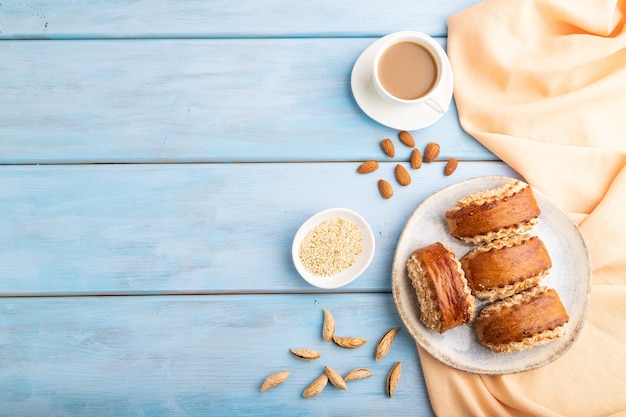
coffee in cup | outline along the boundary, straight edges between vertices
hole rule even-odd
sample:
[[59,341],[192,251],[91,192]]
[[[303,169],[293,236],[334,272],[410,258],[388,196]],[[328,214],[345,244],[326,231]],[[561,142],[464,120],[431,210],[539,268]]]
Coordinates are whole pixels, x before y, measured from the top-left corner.
[[407,41],[403,41],[390,45],[381,56],[378,65],[378,77],[383,88],[390,94],[400,99],[407,100],[414,100],[425,96],[434,86],[437,80],[438,72],[436,62],[430,51],[418,43]]
[[445,98],[437,96],[442,77],[443,60],[447,60],[446,54],[436,41],[427,35],[419,32],[398,32],[387,37],[387,41],[381,46],[374,60],[373,79],[376,89],[380,95],[393,102],[406,105],[424,103],[437,112],[443,114],[448,108]]

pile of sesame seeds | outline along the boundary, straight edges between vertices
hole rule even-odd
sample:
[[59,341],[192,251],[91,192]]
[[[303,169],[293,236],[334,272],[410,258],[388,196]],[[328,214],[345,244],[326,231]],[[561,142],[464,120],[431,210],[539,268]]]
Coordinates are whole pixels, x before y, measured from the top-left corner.
[[299,255],[302,264],[307,271],[318,276],[333,276],[350,267],[355,263],[358,255],[362,252],[363,242],[363,236],[357,225],[344,218],[339,217],[322,221],[307,233],[300,246]]

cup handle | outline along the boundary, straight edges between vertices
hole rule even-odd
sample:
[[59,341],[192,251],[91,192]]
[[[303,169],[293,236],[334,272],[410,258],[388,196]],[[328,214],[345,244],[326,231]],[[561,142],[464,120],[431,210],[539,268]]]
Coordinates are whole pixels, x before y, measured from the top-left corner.
[[445,106],[445,108],[433,98],[428,98],[424,103],[433,110],[438,113],[443,114],[447,111],[447,106]]

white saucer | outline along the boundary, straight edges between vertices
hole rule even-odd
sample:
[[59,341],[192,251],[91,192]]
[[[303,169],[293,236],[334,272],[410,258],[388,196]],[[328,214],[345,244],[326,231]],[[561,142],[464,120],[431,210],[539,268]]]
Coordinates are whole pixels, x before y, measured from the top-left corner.
[[[377,93],[371,79],[373,62],[377,52],[389,35],[379,39],[372,44],[359,56],[352,70],[351,83],[353,95],[357,104],[365,114],[382,125],[399,130],[417,130],[431,125],[440,119],[443,115],[435,111],[423,103],[407,106],[392,103],[386,100]],[[445,104],[449,104],[452,98],[453,88],[453,79],[451,65],[446,59],[442,73],[442,93],[447,100]]]

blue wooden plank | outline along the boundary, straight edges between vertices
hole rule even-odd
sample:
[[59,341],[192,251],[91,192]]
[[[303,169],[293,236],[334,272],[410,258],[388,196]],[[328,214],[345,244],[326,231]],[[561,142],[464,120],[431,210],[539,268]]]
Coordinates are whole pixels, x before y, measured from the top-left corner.
[[[0,42],[0,156],[0,164],[64,163],[101,163],[283,161],[336,161],[376,159],[381,155],[378,143],[383,137],[395,137],[398,133],[371,120],[356,106],[350,88],[350,75],[355,59],[374,39],[258,39],[254,40],[86,41],[10,41]],[[497,158],[460,129],[455,106],[436,124],[415,134],[451,144],[444,156],[461,156],[466,159],[484,160]]]
[[444,2],[389,0],[344,0],[340,2],[332,0],[321,0],[313,2],[292,2],[281,0],[266,0],[261,3],[252,0],[238,1],[214,0],[210,1],[194,0],[164,1],[144,0],[99,2],[97,5],[87,0],[70,1],[42,0],[3,0],[0,4],[0,39],[25,38],[63,38],[174,37],[216,37],[301,36],[378,36],[398,30],[414,29],[440,36],[448,33],[445,21],[450,15],[476,2],[475,0],[451,0]]
[[[442,144],[442,159],[457,156],[462,163],[453,177],[443,177],[443,162],[427,164],[416,174],[412,185],[385,202],[374,186],[379,176],[392,180],[395,163],[382,156],[378,142],[397,133],[368,119],[354,104],[348,83],[355,58],[377,37],[398,30],[420,30],[437,37],[445,47],[447,17],[477,1],[462,0],[434,3],[421,0],[288,2],[272,0],[262,2],[116,0],[97,5],[87,0],[2,0],[0,8],[0,162],[0,204],[0,415],[122,415],[292,415],[432,415],[414,342],[401,330],[389,356],[377,364],[373,359],[374,343],[386,329],[401,325],[390,294],[390,270],[395,245],[405,220],[420,201],[445,185],[478,175],[515,173],[460,129],[455,107],[437,124],[415,134],[420,148],[433,139]],[[371,266],[359,280],[335,294],[318,292],[299,278],[290,261],[290,242],[301,222],[319,210],[337,205],[358,211],[370,222],[376,235],[377,253]],[[348,393],[329,387],[319,398],[303,400],[301,390],[321,371],[324,364],[343,372],[362,365],[373,369],[376,376],[350,385]],[[333,310],[341,333],[367,338],[366,347],[348,352],[320,340],[322,307]],[[403,377],[393,400],[384,396],[384,378],[393,361],[403,361]],[[258,390],[265,375],[285,367],[293,372],[287,383],[263,395]],[[326,363],[299,362],[288,354],[289,347],[319,348]],[[368,158],[384,161],[376,177],[355,174],[357,165]],[[399,160],[406,164],[408,149],[399,148]],[[125,295],[121,297],[83,297],[87,294]],[[87,165],[83,163],[131,163],[127,165]]]
[[[426,164],[413,174],[413,183],[405,189],[397,186],[393,199],[383,200],[377,189],[377,180],[382,177],[394,184],[395,162],[384,162],[376,173],[365,175],[355,173],[359,163],[222,164],[28,166],[0,166],[0,236],[0,295],[23,294],[144,294],[248,291],[252,292],[313,291],[312,287],[299,278],[290,258],[291,242],[300,224],[317,211],[332,207],[344,207],[357,211],[369,222],[375,234],[377,249],[373,262],[364,275],[345,288],[351,291],[389,291],[391,263],[397,240],[407,218],[421,201],[433,192],[449,184],[480,175],[516,175],[502,162],[461,162],[458,169],[450,178],[443,175],[444,162]],[[404,153],[398,148],[397,162]],[[411,151],[405,147],[405,158]]]
[[[374,349],[379,337],[390,328],[402,325],[390,294],[258,295],[116,297],[0,298],[0,413],[4,416],[112,416],[165,415],[174,416],[239,415],[272,416],[368,415],[432,416],[415,343],[405,329],[399,332],[388,355],[378,362],[374,360]],[[328,386],[318,398],[303,399],[302,390],[322,372],[325,364],[343,374],[354,368],[367,367],[375,373],[371,378],[349,383],[348,392]],[[348,350],[323,341],[321,333],[323,307],[329,309],[335,317],[337,335],[364,337],[368,342],[361,348]],[[402,375],[393,398],[386,398],[385,383],[387,372],[396,361],[402,361]],[[265,376],[284,369],[292,371],[288,381],[274,389],[261,394],[260,388]],[[304,362],[292,357],[288,350],[295,347],[316,349],[323,355],[315,362]]]

